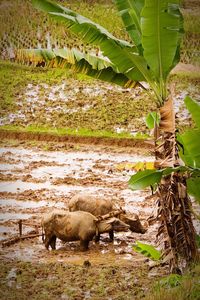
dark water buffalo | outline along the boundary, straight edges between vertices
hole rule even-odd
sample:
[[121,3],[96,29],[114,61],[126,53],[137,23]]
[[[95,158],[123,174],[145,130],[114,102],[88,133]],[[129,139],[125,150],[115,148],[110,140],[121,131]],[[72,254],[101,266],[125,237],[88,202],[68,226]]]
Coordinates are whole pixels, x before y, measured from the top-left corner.
[[81,211],[71,212],[55,211],[44,216],[42,222],[42,226],[44,233],[45,237],[44,242],[48,250],[50,245],[52,249],[56,249],[56,238],[66,242],[72,241],[76,241],[80,240],[80,247],[82,251],[88,250],[89,241],[91,241],[96,234],[97,236],[102,233],[113,231],[126,231],[129,229],[129,225],[125,224],[125,223],[118,219],[113,217],[105,220],[100,220],[88,212]]
[[[111,200],[107,200],[97,197],[92,196],[88,194],[78,194],[71,198],[69,202],[69,211],[85,211],[90,213],[94,215],[95,216],[101,216],[109,213],[115,210],[116,210],[116,208],[113,204]],[[118,217],[119,219],[130,226],[130,230],[133,232],[145,234],[146,230],[142,225],[139,218],[135,213],[133,217],[128,217],[125,213],[121,213]],[[111,230],[110,234],[110,238],[113,239],[113,233]]]

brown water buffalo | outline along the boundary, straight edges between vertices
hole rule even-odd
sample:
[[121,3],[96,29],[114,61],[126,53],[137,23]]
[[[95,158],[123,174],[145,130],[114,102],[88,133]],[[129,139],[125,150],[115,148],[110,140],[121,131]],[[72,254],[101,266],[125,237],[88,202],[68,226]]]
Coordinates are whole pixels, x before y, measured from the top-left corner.
[[42,226],[44,233],[45,237],[44,241],[46,249],[49,249],[49,244],[53,250],[56,248],[56,237],[66,242],[72,241],[76,241],[80,240],[80,247],[82,251],[88,250],[89,241],[91,241],[95,235],[98,235],[102,233],[109,232],[112,230],[119,231],[126,231],[129,229],[129,225],[116,218],[110,218],[106,220],[100,220],[88,212],[81,211],[71,212],[57,211],[53,211],[43,217],[42,222]]
[[[115,210],[116,210],[116,208],[113,204],[111,200],[108,200],[97,197],[92,196],[88,194],[78,194],[76,195],[70,199],[68,207],[69,207],[69,211],[85,211],[89,212],[95,216],[101,216],[109,213]],[[136,215],[135,213],[133,217],[128,217],[125,213],[121,213],[118,217],[119,219],[130,226],[130,230],[133,232],[140,233],[144,234],[147,230],[143,227],[137,214]],[[108,234],[110,234],[110,237],[113,241],[113,231],[112,231]],[[95,239],[98,240],[98,238]]]

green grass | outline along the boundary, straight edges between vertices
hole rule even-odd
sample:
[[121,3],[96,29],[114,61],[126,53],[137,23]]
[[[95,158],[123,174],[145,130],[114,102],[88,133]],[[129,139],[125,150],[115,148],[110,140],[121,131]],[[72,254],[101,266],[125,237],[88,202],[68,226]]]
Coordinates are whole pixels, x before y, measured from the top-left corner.
[[65,70],[61,69],[53,69],[37,68],[33,68],[26,66],[19,65],[15,63],[12,63],[4,61],[0,61],[0,106],[1,116],[9,112],[13,112],[16,110],[16,106],[15,101],[18,95],[20,95],[25,87],[31,82],[34,83],[41,83],[43,82],[51,84],[55,83],[60,82],[61,79],[65,79],[72,75]]
[[0,106],[1,116],[9,112],[14,112],[17,108],[15,102],[16,98],[21,94],[22,94],[24,89],[29,83],[36,84],[42,83],[46,83],[50,85],[59,83],[63,80],[70,78],[78,79],[80,81],[91,81],[92,79],[86,75],[78,74],[74,74],[72,71],[64,69],[53,69],[36,67],[38,68],[18,64],[16,63],[12,63],[8,61],[0,61]]
[[0,129],[9,131],[22,132],[27,132],[36,133],[40,134],[40,133],[56,135],[57,136],[63,136],[70,135],[68,136],[87,137],[93,137],[100,138],[98,137],[109,138],[120,138],[125,139],[123,138],[134,139],[145,139],[149,137],[149,135],[141,133],[138,133],[134,136],[130,134],[125,132],[117,133],[109,131],[103,130],[92,130],[85,128],[77,129],[55,128],[39,126],[28,126],[24,127],[11,125],[5,125],[0,127]]
[[183,276],[179,276],[174,274],[172,274],[160,280],[155,286],[152,290],[152,291],[146,298],[145,296],[145,300],[199,300],[200,298],[200,264],[195,265],[192,269],[187,271]]

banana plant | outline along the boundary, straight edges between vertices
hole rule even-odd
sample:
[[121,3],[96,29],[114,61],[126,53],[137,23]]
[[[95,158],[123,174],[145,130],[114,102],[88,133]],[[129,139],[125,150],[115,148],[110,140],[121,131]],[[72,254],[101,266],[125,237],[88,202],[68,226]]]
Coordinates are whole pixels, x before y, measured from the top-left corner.
[[[170,174],[174,173],[174,176],[181,177],[185,184],[181,183],[179,180],[178,189],[178,197],[183,200],[182,206],[174,206],[173,211],[170,211],[172,221],[176,224],[177,234],[173,238],[176,244],[185,247],[184,227],[188,229],[189,233],[193,233],[193,226],[189,217],[188,219],[188,214],[192,211],[197,220],[200,220],[200,217],[192,208],[191,202],[186,198],[186,187],[187,185],[187,192],[196,199],[197,204],[200,204],[200,129],[200,104],[196,101],[187,96],[184,100],[186,106],[190,113],[195,124],[194,128],[187,130],[183,133],[178,133],[177,138],[180,156],[182,160],[181,166],[164,168],[159,170],[146,170],[139,172],[131,177],[129,181],[129,185],[132,190],[143,189],[149,186],[153,186],[158,185]],[[163,206],[159,200],[158,215],[162,215]],[[183,217],[180,219],[180,209],[184,206]],[[197,242],[200,237],[196,234]],[[165,212],[167,212],[167,207],[165,207]],[[163,229],[161,226],[160,228],[161,232]]]
[[[190,113],[193,120],[195,124],[194,128],[187,130],[183,133],[177,133],[177,139],[179,151],[179,155],[182,160],[181,166],[172,167],[164,168],[159,170],[155,169],[149,169],[138,172],[130,178],[129,183],[130,188],[133,190],[143,189],[149,186],[153,186],[159,184],[162,178],[174,172],[185,173],[187,185],[188,192],[191,196],[195,197],[195,200],[200,204],[200,144],[200,104],[196,101],[188,96],[186,96],[184,100],[186,107]],[[147,121],[149,128],[155,127],[157,123],[158,116],[154,113],[150,113],[148,116],[148,121]]]
[[[24,50],[16,52],[19,60],[28,61],[36,64],[72,68],[77,72],[82,72],[99,79],[118,84],[125,87],[143,86],[143,82],[147,82],[150,88],[154,93],[160,119],[155,128],[155,163],[159,176],[163,168],[169,168],[179,167],[179,158],[176,141],[175,130],[175,117],[173,109],[173,100],[167,83],[170,72],[178,62],[180,57],[180,44],[183,31],[183,18],[179,8],[180,0],[114,0],[125,27],[130,37],[130,41],[125,41],[117,38],[100,25],[66,7],[48,0],[32,0],[34,7],[46,13],[56,21],[63,24],[83,41],[101,49],[99,55],[82,53],[75,49],[65,50]],[[195,259],[197,252],[195,241],[195,232],[192,224],[189,199],[185,187],[186,183],[180,172],[175,170],[166,176],[158,185],[159,204],[161,208],[159,218],[161,222],[158,232],[159,239],[164,249],[165,260],[168,260],[171,270],[177,269],[180,261],[179,256],[187,262]]]

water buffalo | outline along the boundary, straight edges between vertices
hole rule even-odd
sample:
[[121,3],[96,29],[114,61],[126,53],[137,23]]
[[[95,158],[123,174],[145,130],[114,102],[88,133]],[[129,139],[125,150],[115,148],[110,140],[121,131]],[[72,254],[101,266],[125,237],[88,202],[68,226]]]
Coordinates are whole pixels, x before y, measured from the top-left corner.
[[[93,196],[88,194],[85,194],[81,193],[83,194],[78,194],[74,196],[70,199],[68,207],[69,207],[69,211],[85,211],[89,212],[95,216],[101,216],[109,213],[115,210],[116,210],[116,208],[113,204],[111,200],[108,200]],[[136,215],[135,213],[133,217],[128,217],[125,213],[121,213],[118,217],[119,219],[130,226],[130,230],[133,232],[140,233],[144,234],[147,230],[143,227],[137,214]],[[111,239],[112,241],[114,237],[113,232],[112,230],[109,234]],[[97,241],[100,238],[96,238]]]
[[56,249],[56,237],[66,242],[72,241],[76,241],[80,240],[80,247],[82,252],[88,249],[89,241],[91,241],[96,234],[97,236],[102,233],[109,232],[112,230],[119,231],[126,231],[129,229],[129,225],[116,218],[110,218],[106,220],[101,220],[91,214],[92,213],[81,211],[72,212],[58,211],[53,211],[43,217],[42,222],[42,226],[45,236],[44,240],[45,246],[48,250],[50,245],[52,249]]

